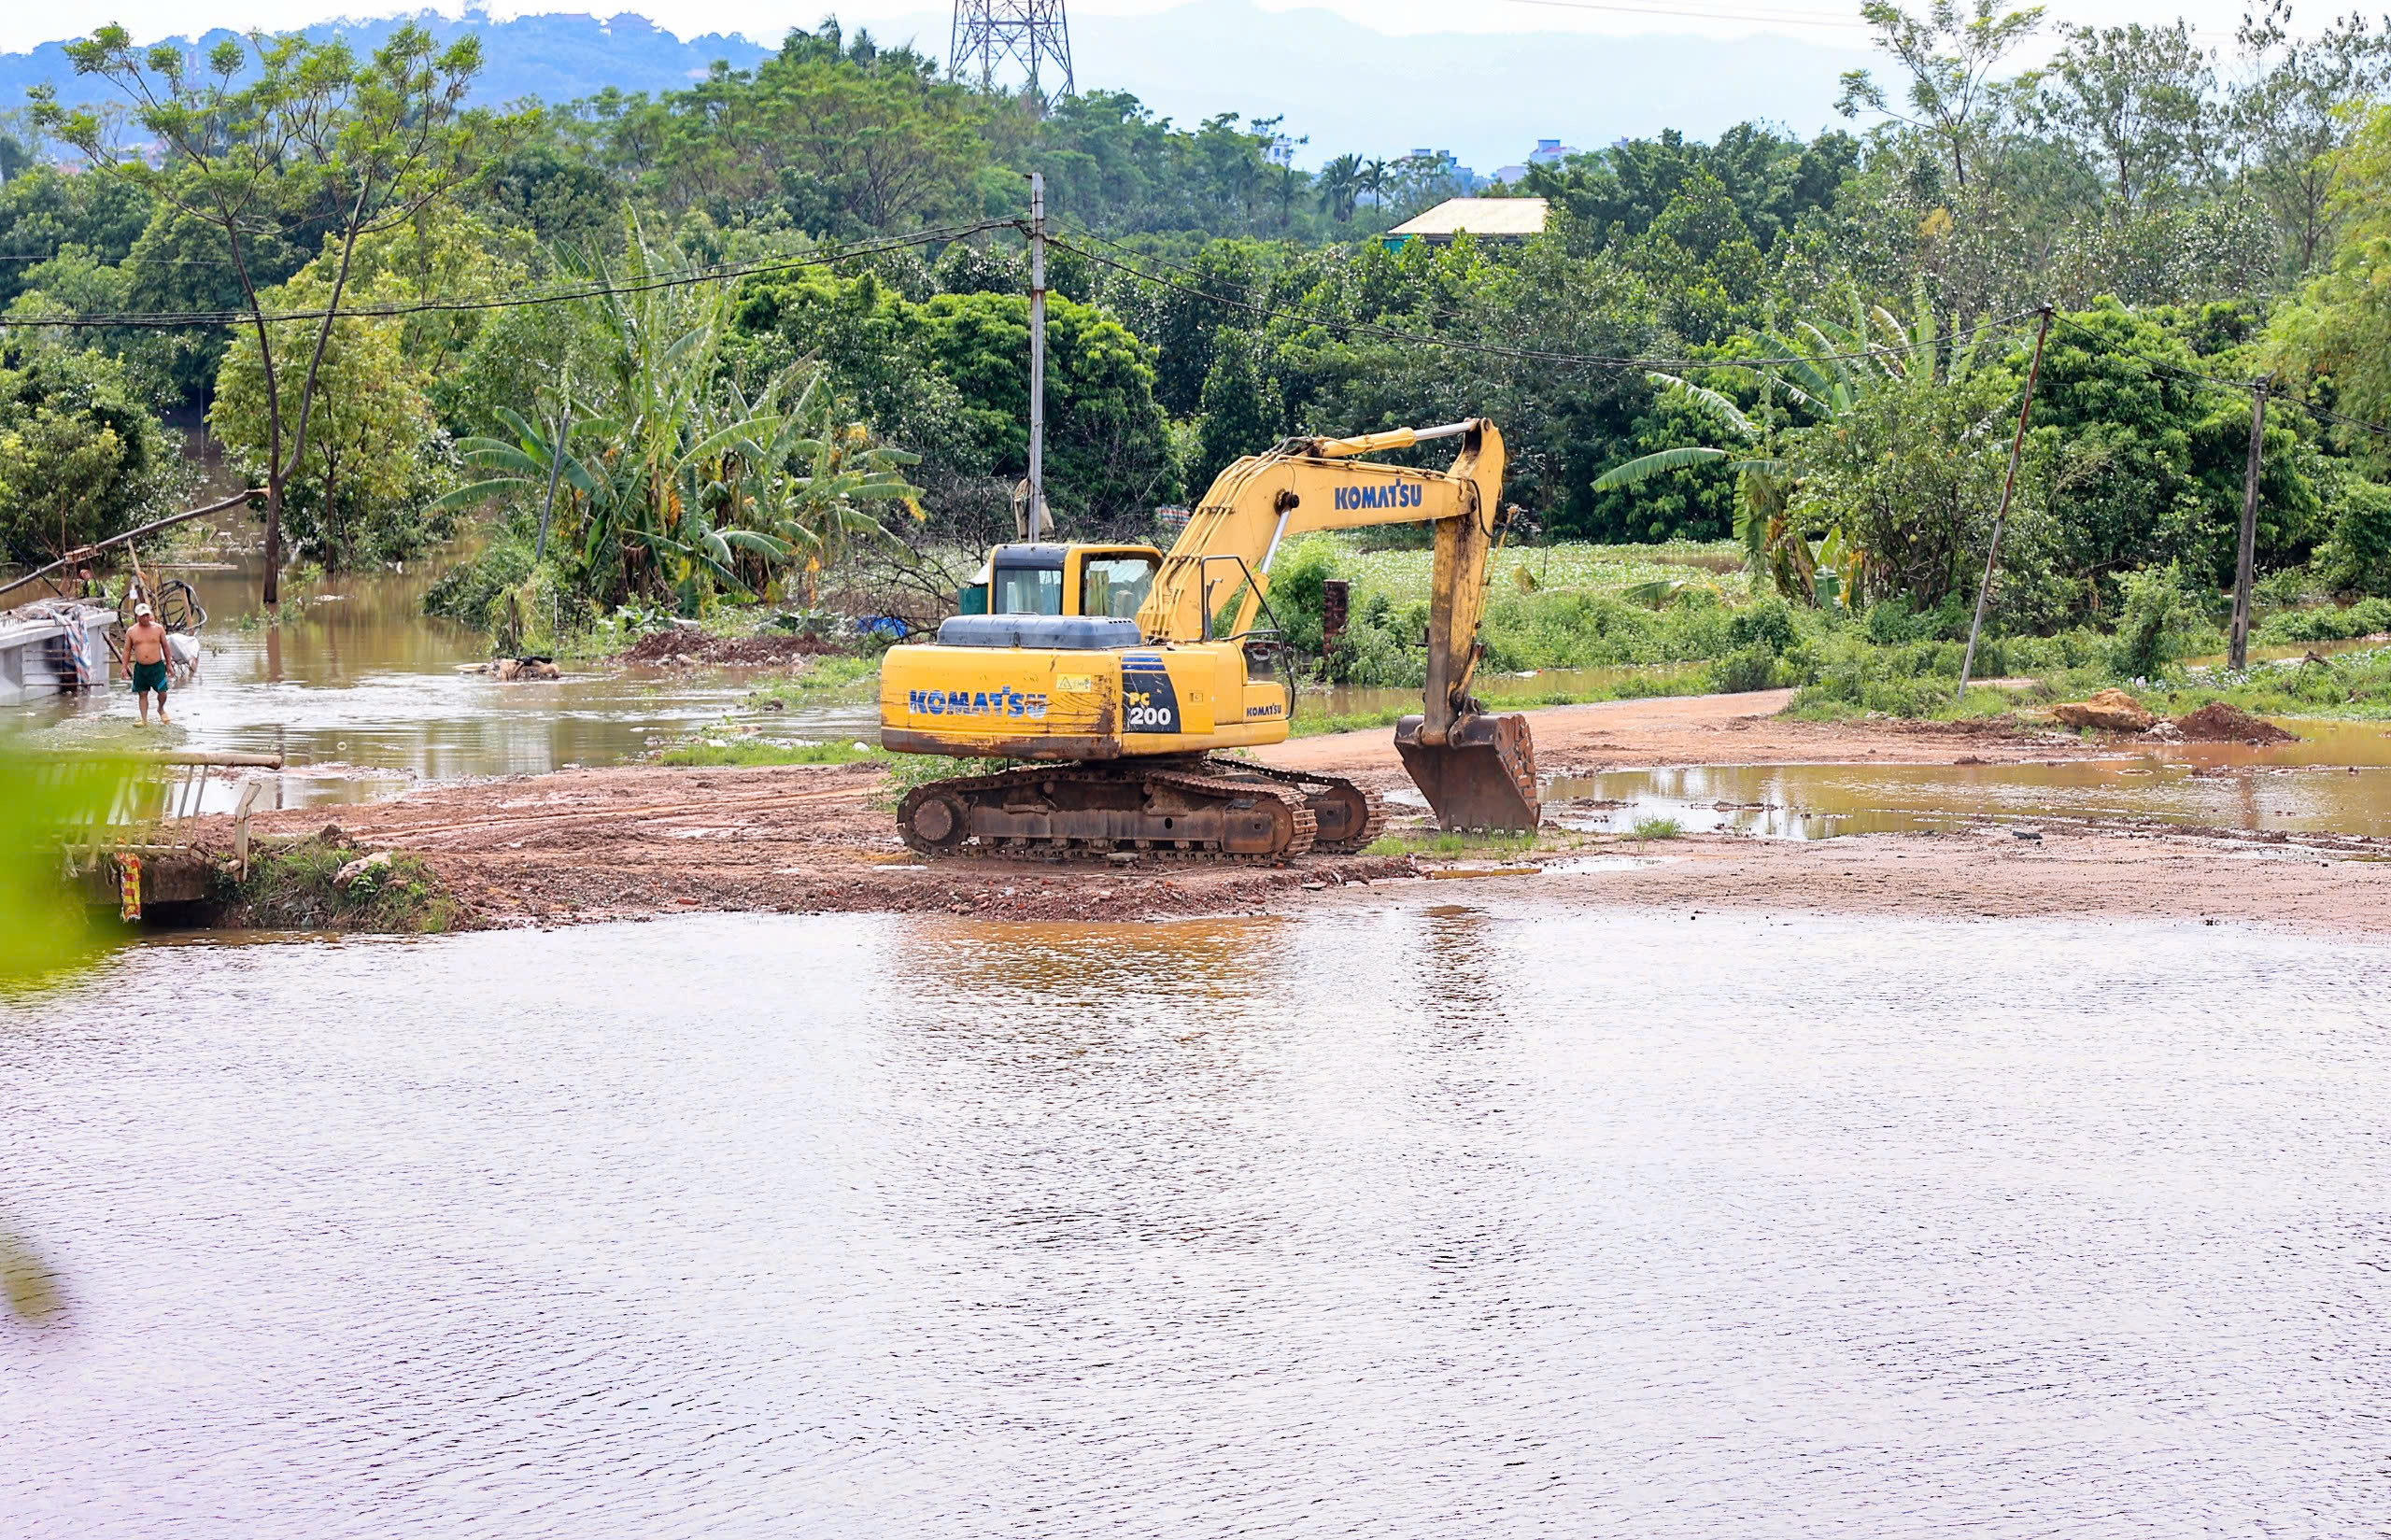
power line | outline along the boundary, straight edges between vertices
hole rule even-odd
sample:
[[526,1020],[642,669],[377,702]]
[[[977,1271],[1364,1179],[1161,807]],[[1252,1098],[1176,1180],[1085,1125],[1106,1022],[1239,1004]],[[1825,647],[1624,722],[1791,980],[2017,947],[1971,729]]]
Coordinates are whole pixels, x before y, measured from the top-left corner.
[[[2151,368],[2184,379],[2223,389],[2240,390],[2256,397],[2263,386],[2261,381],[2237,379],[2210,374],[2159,359],[2111,340],[2063,315],[2056,317],[2059,323],[2113,356],[2131,357]],[[2270,398],[2293,405],[2317,418],[2379,436],[2391,437],[2391,426],[2358,418],[2324,408],[2296,397],[2269,391]]]
[[[1049,237],[1050,241],[1086,259],[1145,282],[1267,318],[1295,321],[1388,341],[1527,361],[1627,370],[1673,370],[1767,367],[1844,360],[1874,360],[1951,345],[2038,313],[2034,308],[1990,318],[1931,339],[1897,346],[1876,344],[1863,350],[1825,352],[1776,358],[1653,358],[1570,353],[1476,342],[1321,314],[1286,309],[1220,295],[1151,273],[1082,247],[1063,237]],[[1124,251],[1128,249],[1101,236],[1085,237]],[[1164,265],[1188,269],[1166,259],[1153,259]]]
[[1820,12],[1768,11],[1722,11],[1662,4],[1647,5],[1619,3],[1610,0],[1506,0],[1509,4],[1589,12],[1664,17],[1691,21],[1708,21],[1802,26],[1846,31],[1862,30],[1868,25],[1863,20]]
[[322,307],[263,312],[262,316],[245,309],[178,312],[146,312],[0,318],[0,331],[8,327],[79,329],[108,328],[174,330],[324,319],[329,314],[349,318],[391,318],[421,314],[467,312],[550,304],[819,267],[895,250],[949,242],[994,229],[1012,227],[1012,220],[986,219],[969,224],[936,229],[787,258],[768,259],[666,271],[630,281],[595,280],[548,291],[469,298],[425,299],[403,304],[344,305],[336,311]]

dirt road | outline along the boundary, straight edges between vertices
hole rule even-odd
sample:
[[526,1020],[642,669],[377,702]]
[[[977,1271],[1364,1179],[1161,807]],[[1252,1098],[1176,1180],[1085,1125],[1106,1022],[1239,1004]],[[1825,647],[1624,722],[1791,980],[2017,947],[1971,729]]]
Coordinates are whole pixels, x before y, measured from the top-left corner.
[[[1539,876],[1433,879],[1402,856],[1311,857],[1277,867],[1153,860],[1058,864],[976,859],[919,863],[897,841],[877,766],[715,770],[622,767],[433,787],[389,802],[271,815],[263,830],[294,837],[336,821],[347,842],[420,855],[464,903],[475,923],[500,925],[609,920],[700,910],[947,911],[1025,918],[1139,919],[1353,902],[1364,885],[1430,883],[1479,903],[1523,902],[1943,915],[2062,915],[2242,920],[2338,932],[2391,933],[2391,851],[2356,840],[2311,850],[2284,841],[2147,826],[2046,827],[2041,841],[2018,840],[2006,828],[1802,842],[1710,835],[1651,845],[1599,841]],[[2084,757],[2103,751],[2069,737],[1887,724],[1808,724],[1774,717],[1787,697],[1774,692],[1553,708],[1533,713],[1539,765],[1549,773],[1626,765],[1997,762]],[[1344,774],[1384,788],[1405,784],[1388,730],[1297,740],[1266,754],[1272,763]]]

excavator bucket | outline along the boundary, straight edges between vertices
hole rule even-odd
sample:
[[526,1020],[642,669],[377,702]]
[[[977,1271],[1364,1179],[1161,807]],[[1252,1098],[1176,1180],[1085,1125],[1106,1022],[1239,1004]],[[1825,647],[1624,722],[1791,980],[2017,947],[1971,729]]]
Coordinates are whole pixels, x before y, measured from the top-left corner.
[[1531,733],[1524,714],[1470,713],[1457,717],[1444,745],[1420,742],[1421,715],[1402,717],[1396,728],[1395,745],[1409,775],[1424,794],[1442,829],[1535,830],[1540,819],[1540,801]]

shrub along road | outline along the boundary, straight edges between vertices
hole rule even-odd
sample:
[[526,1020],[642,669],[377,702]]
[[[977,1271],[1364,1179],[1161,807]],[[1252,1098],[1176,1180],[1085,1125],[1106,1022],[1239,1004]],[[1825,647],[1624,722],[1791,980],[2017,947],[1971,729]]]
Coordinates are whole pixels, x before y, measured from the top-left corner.
[[[432,787],[395,800],[336,810],[340,843],[418,855],[458,900],[466,924],[502,925],[590,922],[698,911],[941,912],[1026,919],[1136,920],[1387,900],[1431,865],[1398,855],[1311,857],[1278,868],[1162,860],[1068,864],[968,859],[919,864],[897,841],[879,764],[702,769],[629,766]],[[2156,917],[2257,921],[2311,930],[2391,932],[2391,841],[2324,837],[2304,841],[2134,820],[2049,821],[2038,841],[1989,827],[1939,835],[1876,835],[1803,842],[1714,834],[1670,841],[1667,862],[1565,877],[1550,874],[1437,884],[1478,903],[1530,902],[1944,915]],[[2077,760],[2117,752],[2104,742],[1981,724],[1813,723],[1777,717],[1786,691],[1555,707],[1532,713],[1542,769],[1580,774],[1608,767],[1810,763],[1917,764]],[[1268,753],[1272,763],[1342,773],[1384,788],[1404,784],[1388,729],[1294,741]],[[262,820],[267,836],[307,837],[328,815],[321,808]],[[1571,836],[1574,855],[1599,853],[1605,839]]]

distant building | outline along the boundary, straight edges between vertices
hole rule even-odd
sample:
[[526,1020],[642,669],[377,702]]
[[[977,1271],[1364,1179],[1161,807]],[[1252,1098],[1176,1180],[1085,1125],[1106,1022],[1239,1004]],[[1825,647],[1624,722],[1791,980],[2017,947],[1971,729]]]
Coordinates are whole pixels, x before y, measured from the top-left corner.
[[1435,245],[1448,244],[1464,232],[1479,240],[1520,241],[1545,232],[1549,211],[1547,200],[1540,198],[1456,198],[1446,201],[1387,232],[1383,238],[1388,245],[1398,247],[1414,238]]
[[1539,138],[1524,162],[1502,166],[1492,176],[1491,182],[1515,185],[1523,180],[1532,165],[1556,166],[1579,150],[1555,138]]
[[1433,149],[1425,148],[1414,148],[1404,160],[1429,178],[1444,178],[1465,190],[1472,189],[1481,184],[1473,168],[1462,165],[1449,149]]

